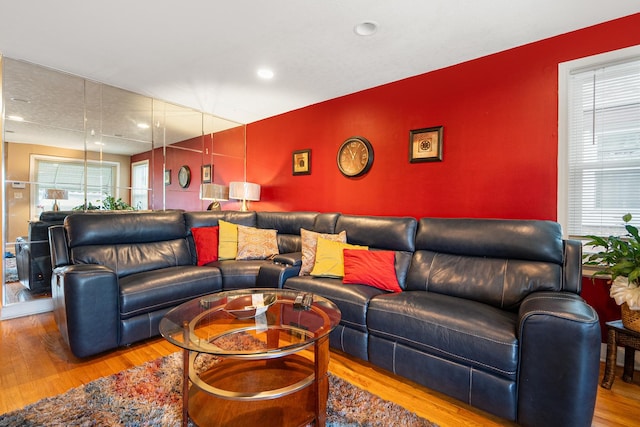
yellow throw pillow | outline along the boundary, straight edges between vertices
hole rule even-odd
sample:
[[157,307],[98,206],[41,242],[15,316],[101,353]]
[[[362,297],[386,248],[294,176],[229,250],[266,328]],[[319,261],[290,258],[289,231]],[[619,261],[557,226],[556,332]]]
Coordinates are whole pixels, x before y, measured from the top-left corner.
[[271,256],[279,253],[277,241],[277,230],[273,229],[262,229],[244,226],[238,226],[238,230],[237,235],[238,239],[236,260],[266,259]]
[[315,262],[314,266],[310,274],[313,276],[322,277],[342,278],[344,275],[344,264],[343,249],[368,250],[368,247],[333,241],[319,237],[317,243]]
[[238,240],[238,226],[235,224],[221,220],[218,221],[219,229],[219,241],[218,260],[224,260],[235,259],[237,254]]
[[347,238],[345,230],[337,234],[325,234],[307,230],[301,227],[301,238],[302,260],[301,268],[299,274],[300,276],[309,275],[314,266],[315,262],[318,238],[322,237],[329,240],[346,243]]

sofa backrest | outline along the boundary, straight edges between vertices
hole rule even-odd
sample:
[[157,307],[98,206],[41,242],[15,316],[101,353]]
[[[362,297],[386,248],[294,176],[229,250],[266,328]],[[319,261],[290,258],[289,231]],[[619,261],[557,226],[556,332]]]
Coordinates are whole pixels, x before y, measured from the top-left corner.
[[560,225],[552,221],[423,218],[419,220],[416,238],[416,248],[407,280],[407,290],[425,290],[475,300],[505,309],[516,310],[524,297],[535,291],[559,291],[567,288],[564,283],[565,248]]
[[416,218],[408,217],[376,216],[340,215],[337,220],[334,232],[346,231],[348,244],[364,245],[373,250],[388,250],[395,251],[395,261],[396,275],[401,288],[405,288],[407,275],[413,252],[415,248],[415,237],[417,222]]
[[162,212],[129,212],[116,215],[111,214],[101,215],[93,213],[80,213],[68,216],[65,220],[64,227],[71,264],[97,264],[104,265],[114,270],[120,278],[134,273],[181,265],[193,264],[191,253],[186,237],[186,229],[182,211],[164,211]]
[[62,224],[66,216],[77,213],[81,213],[82,211],[67,210],[69,211],[44,211],[40,214],[39,219],[40,221],[51,222],[58,224]]
[[318,213],[316,212],[257,212],[257,227],[263,229],[273,229],[277,230],[278,249],[281,254],[292,253],[301,251],[301,244],[300,229],[303,228],[313,231]]
[[241,211],[193,211],[191,212],[184,212],[185,224],[188,234],[191,235],[191,228],[217,226],[219,220],[230,222],[235,224],[253,227],[257,227],[257,221],[256,212],[252,211],[243,212]]

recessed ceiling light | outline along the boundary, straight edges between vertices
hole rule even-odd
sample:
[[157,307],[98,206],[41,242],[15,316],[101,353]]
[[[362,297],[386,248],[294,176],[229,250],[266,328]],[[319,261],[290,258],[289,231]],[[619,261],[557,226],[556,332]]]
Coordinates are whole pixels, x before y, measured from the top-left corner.
[[368,36],[372,35],[377,32],[378,26],[379,25],[375,22],[371,21],[367,21],[359,24],[354,27],[354,31],[357,35],[364,36]]
[[14,121],[24,121],[24,118],[20,116],[14,115],[9,115],[8,114],[7,119]]
[[148,129],[150,126],[148,124],[144,123],[138,123],[137,126],[138,128],[143,129]]
[[272,70],[264,68],[262,68],[257,71],[257,74],[260,78],[265,79],[271,79],[274,77],[274,73]]

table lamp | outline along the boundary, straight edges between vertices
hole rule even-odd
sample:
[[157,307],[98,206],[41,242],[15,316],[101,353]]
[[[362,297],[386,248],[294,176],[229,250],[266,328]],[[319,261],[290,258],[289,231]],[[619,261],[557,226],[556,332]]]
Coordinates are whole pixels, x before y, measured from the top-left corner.
[[260,185],[258,184],[247,182],[229,182],[229,198],[231,199],[242,200],[242,204],[241,211],[248,211],[248,201],[260,201]]
[[221,210],[221,207],[219,201],[225,201],[229,200],[229,188],[225,186],[217,184],[209,183],[201,184],[200,189],[200,199],[203,200],[212,200],[212,201],[207,208],[207,210],[213,210],[217,211]]
[[55,211],[59,211],[59,207],[57,203],[57,200],[67,200],[68,198],[68,192],[67,190],[59,189],[47,189],[46,192],[46,199],[54,200],[54,205],[53,203],[52,210]]

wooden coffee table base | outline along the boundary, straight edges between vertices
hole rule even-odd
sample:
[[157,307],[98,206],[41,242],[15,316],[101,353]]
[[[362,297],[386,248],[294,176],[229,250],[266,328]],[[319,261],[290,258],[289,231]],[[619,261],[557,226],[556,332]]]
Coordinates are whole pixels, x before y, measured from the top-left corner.
[[191,378],[191,386],[188,393],[188,415],[198,426],[246,426],[250,425],[269,426],[303,426],[314,421],[316,426],[324,426],[326,421],[326,403],[328,395],[328,337],[325,337],[315,344],[313,360],[296,354],[270,359],[251,360],[235,359],[226,359],[195,378]]

